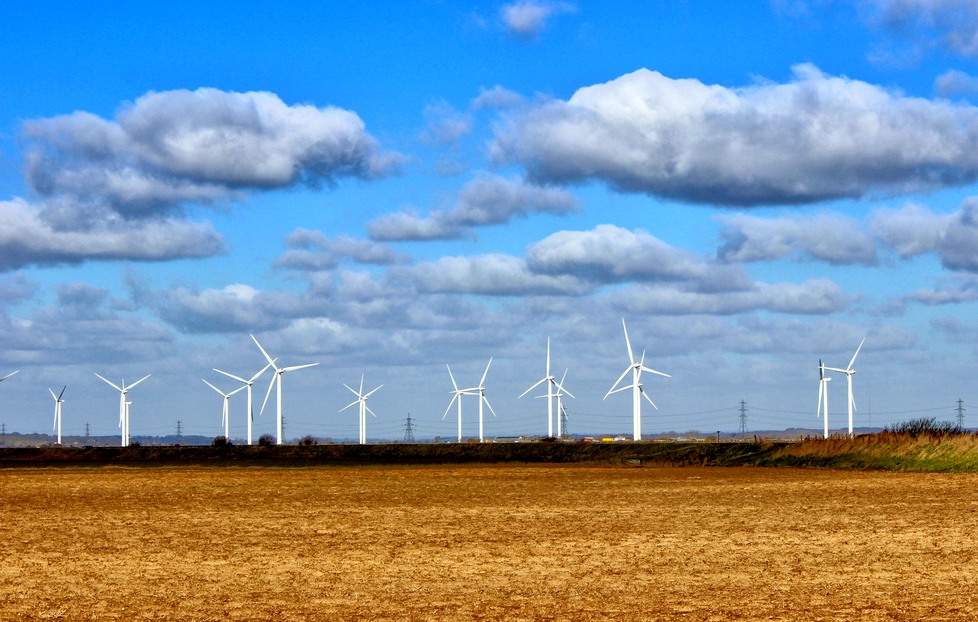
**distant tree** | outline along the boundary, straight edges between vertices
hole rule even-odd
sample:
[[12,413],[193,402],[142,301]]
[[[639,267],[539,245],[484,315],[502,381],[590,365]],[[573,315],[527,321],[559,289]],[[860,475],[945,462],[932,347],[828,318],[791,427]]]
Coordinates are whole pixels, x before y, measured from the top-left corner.
[[275,444],[275,440],[273,436],[269,434],[264,434],[259,437],[258,442],[258,446],[271,446]]
[[306,435],[299,441],[299,445],[306,446],[318,445],[318,442],[316,438],[310,435]]
[[233,445],[226,437],[222,436],[217,436],[212,440],[211,445],[213,447],[225,447]]

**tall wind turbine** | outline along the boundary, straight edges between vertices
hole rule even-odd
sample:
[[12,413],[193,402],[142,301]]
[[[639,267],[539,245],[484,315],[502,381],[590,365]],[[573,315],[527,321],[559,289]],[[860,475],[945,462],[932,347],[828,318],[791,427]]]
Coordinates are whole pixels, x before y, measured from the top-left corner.
[[467,395],[472,395],[476,394],[475,389],[459,389],[449,366],[446,364],[454,389],[452,390],[453,396],[443,416],[443,421],[451,409],[453,404],[457,402],[458,424],[458,442],[462,442],[462,396]]
[[247,444],[252,445],[253,432],[252,434],[254,416],[253,413],[253,405],[252,388],[254,383],[268,368],[273,366],[273,363],[269,363],[253,376],[247,380],[243,378],[215,368],[212,370],[243,383],[247,388]]
[[222,422],[221,423],[224,427],[224,438],[230,442],[229,425],[229,401],[230,397],[248,387],[242,386],[228,393],[222,391],[205,379],[201,380],[219,394],[223,396]]
[[480,443],[484,442],[483,413],[483,405],[487,406],[494,417],[496,416],[488,400],[485,395],[485,387],[484,385],[487,374],[493,358],[490,358],[484,373],[478,386],[468,390],[472,393],[479,396],[479,433]]
[[120,392],[120,421],[119,426],[121,429],[121,445],[128,448],[130,439],[129,428],[129,411],[128,404],[132,402],[126,402],[126,396],[129,390],[130,390],[151,376],[148,374],[139,380],[127,386],[123,379],[121,387],[113,383],[100,375],[96,373],[95,375]]
[[848,433],[850,437],[853,436],[853,414],[856,409],[853,391],[852,377],[855,373],[853,366],[856,359],[865,341],[865,337],[859,345],[848,365],[845,369],[826,367],[825,369],[845,374],[847,379],[848,399]]
[[819,391],[817,413],[823,417],[823,425],[824,427],[823,438],[828,439],[829,435],[828,412],[828,397],[827,393],[828,383],[831,379],[825,372],[825,367],[820,358],[819,363]]
[[546,375],[521,394],[518,398],[518,400],[540,385],[546,382],[547,386],[548,424],[548,437],[553,437],[553,398],[554,396],[553,389],[556,383],[555,376],[551,373],[550,340],[548,336],[547,345],[546,370]]
[[54,422],[53,429],[57,431],[57,444],[62,445],[62,405],[64,401],[62,398],[64,392],[66,388],[66,385],[59,394],[55,395],[52,389],[48,389],[55,401]]
[[[636,360],[629,340],[624,319],[622,319],[623,327],[630,364],[625,370],[603,399],[605,399],[612,394],[632,388],[633,416],[633,441],[641,441],[641,410],[640,395],[645,397],[654,408],[658,410],[656,405],[642,388],[640,380],[643,371],[666,377],[671,377],[670,375],[644,366],[645,351],[640,360]],[[632,375],[632,384],[618,388],[619,385],[630,371]]]
[[362,374],[359,392],[353,389],[344,383],[345,387],[357,396],[357,399],[338,411],[341,412],[359,403],[359,444],[366,444],[366,413],[368,412],[376,418],[376,414],[365,404],[368,398],[384,385],[380,385],[364,395],[363,391],[364,378]]
[[282,375],[287,372],[314,366],[320,363],[313,363],[279,368],[276,364],[277,358],[273,359],[265,350],[254,336],[250,335],[275,372],[265,397],[260,413],[262,413],[271,393],[273,386],[277,386],[277,444],[281,446],[283,433],[282,422]]

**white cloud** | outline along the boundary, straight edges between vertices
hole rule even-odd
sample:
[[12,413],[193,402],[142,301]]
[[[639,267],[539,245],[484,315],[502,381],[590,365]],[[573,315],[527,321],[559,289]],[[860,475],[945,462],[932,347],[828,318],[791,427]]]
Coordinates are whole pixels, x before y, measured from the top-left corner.
[[690,79],[677,80],[643,69],[606,83],[580,89],[567,101],[547,101],[505,118],[498,128],[490,150],[495,161],[523,163],[532,181],[564,184],[600,178],[621,191],[644,193],[686,201],[729,205],[796,204],[840,198],[930,190],[969,183],[978,178],[978,108],[907,97],[864,82],[825,75],[809,64],[794,67],[794,79],[786,84],[765,83],[734,89]]
[[471,257],[444,257],[432,262],[425,262],[415,266],[391,270],[390,277],[395,280],[407,279],[413,282],[420,291],[431,293],[456,293],[495,296],[578,295],[585,293],[589,288],[580,280],[572,276],[562,275],[555,276],[533,273],[521,259],[507,255],[493,254]]
[[537,36],[544,28],[548,19],[554,15],[577,12],[576,6],[566,2],[553,2],[534,0],[522,0],[501,6],[500,14],[503,22],[511,36],[523,39],[531,39]]
[[447,210],[434,210],[427,216],[423,216],[413,209],[385,215],[367,224],[370,239],[382,241],[409,240],[452,239],[472,234],[472,227],[502,224],[531,213],[547,213],[563,215],[578,211],[577,202],[573,195],[562,189],[531,184],[522,179],[506,178],[491,174],[482,174],[465,185],[453,207]]
[[472,132],[473,121],[470,116],[457,110],[445,101],[441,101],[425,106],[424,115],[429,125],[421,137],[428,142],[440,145],[451,145]]
[[478,96],[471,101],[470,108],[473,110],[498,109],[511,107],[523,103],[524,99],[520,94],[509,90],[497,84],[490,89],[481,88]]
[[320,108],[310,105],[288,105],[271,92],[238,93],[204,88],[193,91],[182,90],[148,93],[118,111],[114,120],[106,120],[85,112],[25,122],[23,128],[28,141],[28,180],[42,196],[66,196],[105,203],[120,213],[138,215],[173,209],[181,202],[211,202],[243,190],[280,188],[300,183],[317,184],[348,176],[371,178],[386,175],[400,160],[400,155],[383,153],[356,113],[333,107]]
[[909,39],[915,44],[929,47],[936,44],[960,55],[973,58],[978,57],[978,5],[972,0],[862,0],[861,5],[870,23],[883,28],[901,38]]
[[711,291],[729,291],[749,288],[748,274],[740,267],[720,264],[698,257],[686,251],[674,248],[641,229],[634,231],[606,224],[589,231],[561,231],[529,246],[527,250],[527,265],[535,272],[556,275],[570,275],[605,283],[630,282],[663,282],[682,283],[688,290]]
[[932,289],[920,289],[906,296],[904,300],[916,302],[931,306],[940,305],[966,303],[978,301],[978,277],[971,275],[957,275],[953,278],[945,280],[940,287]]
[[798,260],[816,260],[838,265],[844,265],[857,263],[871,265],[876,264],[876,249],[874,241],[862,231],[853,219],[836,214],[823,213],[812,217],[790,216],[778,218],[763,218],[745,214],[725,215],[717,217],[724,227],[721,236],[725,242],[718,250],[719,259],[730,262],[772,261],[788,257]]
[[136,221],[125,221],[115,216],[94,225],[76,229],[56,228],[43,219],[38,208],[21,199],[0,202],[0,270],[11,270],[30,265],[76,264],[88,260],[114,260],[161,261],[184,258],[199,258],[211,256],[224,252],[223,240],[208,223],[196,223],[175,219],[148,219]]
[[287,236],[286,244],[293,249],[287,251],[275,261],[275,266],[300,270],[313,271],[329,270],[335,268],[346,258],[360,264],[386,265],[405,262],[409,259],[404,255],[383,244],[369,240],[356,239],[345,235],[329,238],[323,232],[299,228]]
[[949,70],[939,76],[935,80],[935,91],[942,96],[949,97],[965,95],[973,95],[978,93],[978,77],[973,76],[957,70]]

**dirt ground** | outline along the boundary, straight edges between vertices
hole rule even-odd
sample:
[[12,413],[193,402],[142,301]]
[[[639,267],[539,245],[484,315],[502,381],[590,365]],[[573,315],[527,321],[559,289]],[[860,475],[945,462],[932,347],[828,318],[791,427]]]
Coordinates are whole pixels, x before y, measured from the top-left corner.
[[978,620],[978,542],[978,476],[740,468],[683,468],[554,466],[290,467],[113,467],[0,469],[0,620]]

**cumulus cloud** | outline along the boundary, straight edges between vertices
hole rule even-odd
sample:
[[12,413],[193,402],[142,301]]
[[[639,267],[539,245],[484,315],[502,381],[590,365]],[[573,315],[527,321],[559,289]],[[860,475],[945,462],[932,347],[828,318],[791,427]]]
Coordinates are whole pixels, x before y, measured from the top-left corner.
[[343,235],[331,239],[319,231],[298,228],[286,238],[286,244],[292,248],[287,251],[275,261],[275,266],[307,271],[321,271],[336,268],[345,258],[360,264],[387,265],[406,262],[408,257],[383,244],[369,240],[362,240]]
[[950,70],[938,76],[935,80],[935,90],[939,95],[947,97],[973,95],[978,93],[978,77],[973,76],[957,70]]
[[978,7],[973,0],[864,0],[860,4],[871,23],[903,38],[908,38],[917,44],[929,47],[935,44],[960,55],[973,58],[978,57]]
[[137,298],[155,310],[163,320],[185,333],[221,333],[281,329],[297,318],[306,317],[315,313],[315,300],[310,296],[283,291],[263,291],[246,284],[231,284],[219,289],[200,289],[184,287],[175,287],[162,292],[143,288],[136,293]]
[[936,252],[945,268],[970,272],[978,272],[978,199],[973,197],[964,201],[958,211],[952,214],[938,214],[922,206],[910,204],[898,209],[881,209],[874,212],[870,219],[870,228],[875,235],[894,248],[901,257],[910,257],[930,252]]
[[930,289],[920,289],[906,296],[903,300],[916,302],[930,306],[950,304],[969,303],[978,300],[978,277],[971,275],[958,275],[954,278],[947,279],[936,288]]
[[130,217],[171,211],[184,202],[212,202],[249,189],[275,189],[302,183],[314,185],[349,176],[371,179],[386,174],[400,161],[397,154],[382,153],[375,139],[366,133],[362,120],[354,113],[340,108],[285,104],[277,95],[267,92],[238,93],[205,88],[194,91],[182,90],[149,93],[120,109],[111,121],[85,112],[24,122],[23,131],[30,145],[26,153],[28,182],[44,197],[61,196],[107,204],[116,212]]
[[465,185],[453,207],[447,210],[435,210],[425,217],[413,209],[385,215],[366,224],[370,238],[377,241],[451,239],[459,238],[471,234],[472,227],[501,224],[532,213],[548,213],[562,215],[576,211],[578,207],[576,200],[570,193],[561,189],[528,183],[522,179],[512,179],[484,173]]
[[801,204],[840,198],[932,190],[978,180],[978,108],[908,97],[854,79],[827,76],[809,64],[794,67],[794,79],[784,84],[761,83],[739,89],[707,84],[691,79],[675,80],[653,71],[639,70],[606,83],[580,89],[567,101],[546,101],[505,117],[498,126],[490,150],[495,161],[523,163],[531,181],[546,183],[575,183],[599,178],[621,191],[644,193],[683,201],[727,205]]
[[847,308],[852,299],[834,283],[825,279],[817,279],[798,284],[788,283],[769,284],[757,283],[744,291],[728,292],[700,292],[686,291],[670,285],[651,285],[641,284],[610,296],[612,301],[632,313],[646,313],[668,315],[704,314],[719,315],[730,315],[763,310],[788,314],[821,315],[839,312]]
[[96,224],[76,229],[57,228],[42,218],[40,209],[21,199],[0,202],[0,270],[11,270],[30,265],[44,266],[80,263],[87,260],[113,260],[160,261],[184,258],[199,258],[212,256],[224,252],[223,240],[208,223],[195,223],[173,218],[157,218],[128,222],[116,217],[100,221]]
[[551,295],[580,295],[589,289],[581,280],[569,275],[556,275],[536,274],[529,270],[523,260],[509,255],[492,254],[472,257],[444,257],[434,262],[424,262],[414,266],[392,270],[390,276],[396,280],[409,280],[415,284],[419,291],[430,293],[455,293],[498,296]]
[[539,35],[551,17],[560,14],[576,12],[576,5],[564,2],[551,2],[535,0],[523,0],[503,5],[500,10],[500,16],[510,36],[522,39],[532,39]]
[[864,233],[853,219],[836,214],[819,214],[812,217],[792,216],[768,219],[744,214],[717,217],[723,225],[721,236],[724,242],[717,252],[719,260],[730,262],[772,261],[788,257],[798,260],[817,260],[837,265],[858,264],[872,265],[876,263],[876,246],[871,237]]
[[693,254],[670,246],[647,232],[640,230],[633,231],[608,224],[587,231],[563,231],[555,233],[527,248],[527,265],[535,272],[554,275],[573,275],[604,283],[636,282],[664,282],[681,283],[690,290],[709,291],[728,291],[750,288],[750,279],[742,268],[709,261]]

